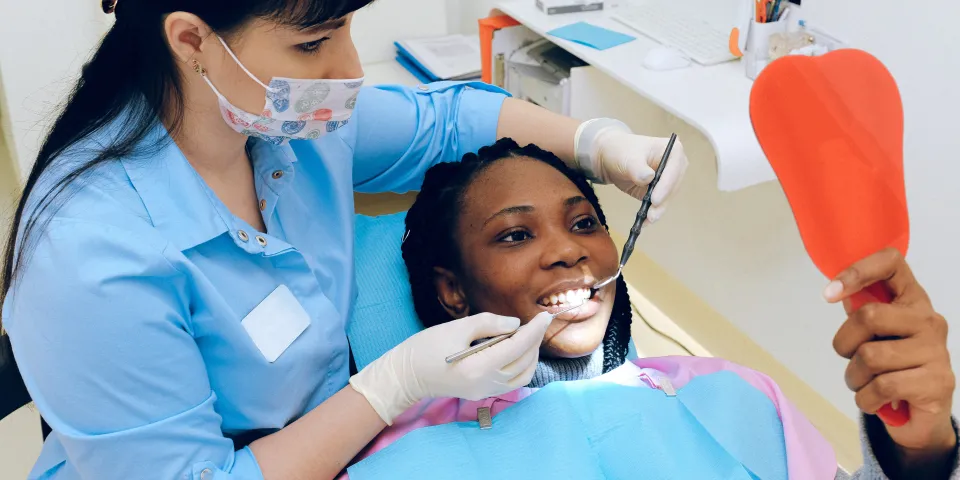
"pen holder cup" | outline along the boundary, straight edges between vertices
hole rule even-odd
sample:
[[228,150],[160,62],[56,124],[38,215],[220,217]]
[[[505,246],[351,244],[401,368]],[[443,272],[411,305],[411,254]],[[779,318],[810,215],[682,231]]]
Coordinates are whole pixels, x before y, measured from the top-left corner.
[[745,69],[747,77],[751,79],[755,79],[766,65],[770,62],[770,37],[776,33],[787,33],[787,21],[784,19],[774,22],[764,23],[752,22],[749,31],[743,60],[745,64]]

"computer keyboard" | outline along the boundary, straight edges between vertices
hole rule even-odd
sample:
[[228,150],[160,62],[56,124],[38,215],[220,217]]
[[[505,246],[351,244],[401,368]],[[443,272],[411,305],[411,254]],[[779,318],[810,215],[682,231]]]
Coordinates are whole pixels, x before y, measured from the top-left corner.
[[735,59],[729,48],[729,40],[732,26],[724,28],[703,17],[700,11],[675,0],[648,0],[628,4],[614,10],[613,19],[665,45],[678,49],[695,61],[703,65],[712,65]]

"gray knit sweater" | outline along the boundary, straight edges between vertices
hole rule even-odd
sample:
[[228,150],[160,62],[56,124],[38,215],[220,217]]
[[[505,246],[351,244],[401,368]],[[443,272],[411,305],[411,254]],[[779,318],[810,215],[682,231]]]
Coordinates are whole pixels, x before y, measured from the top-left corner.
[[[838,470],[835,480],[889,480],[882,470],[870,444],[863,417],[861,418],[860,425],[860,433],[862,453],[864,461],[863,466],[851,475],[842,470]],[[960,469],[955,462],[949,480],[960,480]],[[957,430],[957,422],[954,418],[954,429]]]

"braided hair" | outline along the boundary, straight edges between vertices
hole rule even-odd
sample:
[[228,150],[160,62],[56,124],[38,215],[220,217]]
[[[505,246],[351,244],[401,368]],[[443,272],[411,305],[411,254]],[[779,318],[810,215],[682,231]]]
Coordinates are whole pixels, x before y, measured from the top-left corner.
[[[434,281],[436,267],[452,269],[460,264],[460,255],[454,235],[465,192],[478,175],[500,159],[526,157],[544,162],[564,174],[581,192],[594,208],[602,225],[607,228],[606,220],[595,192],[583,174],[568,167],[556,156],[532,144],[522,148],[512,139],[504,138],[490,146],[481,148],[478,153],[467,153],[459,163],[438,163],[428,170],[415,202],[406,215],[406,231],[401,249],[410,280],[415,310],[424,324],[428,327],[454,320],[440,304]],[[613,309],[603,340],[603,373],[612,370],[625,362],[629,344],[632,312],[626,285],[621,276],[616,282],[616,292]]]

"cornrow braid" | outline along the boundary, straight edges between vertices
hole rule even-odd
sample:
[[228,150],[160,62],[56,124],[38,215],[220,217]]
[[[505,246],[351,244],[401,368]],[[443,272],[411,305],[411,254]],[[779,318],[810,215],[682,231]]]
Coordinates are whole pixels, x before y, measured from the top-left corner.
[[[493,145],[481,148],[477,153],[466,153],[461,162],[437,164],[428,170],[415,202],[406,215],[406,230],[401,250],[408,271],[415,310],[423,323],[428,327],[454,320],[440,304],[434,282],[435,266],[456,270],[460,263],[460,256],[454,236],[458,216],[461,210],[464,193],[478,175],[497,161],[508,158],[525,157],[544,162],[561,172],[578,188],[596,210],[599,222],[607,228],[606,220],[595,192],[584,175],[568,167],[553,154],[533,145],[521,147],[512,139],[504,138]],[[603,341],[604,356],[603,371],[607,372],[620,366],[625,362],[629,346],[632,311],[625,282],[621,278],[616,281],[616,294],[612,313]]]

